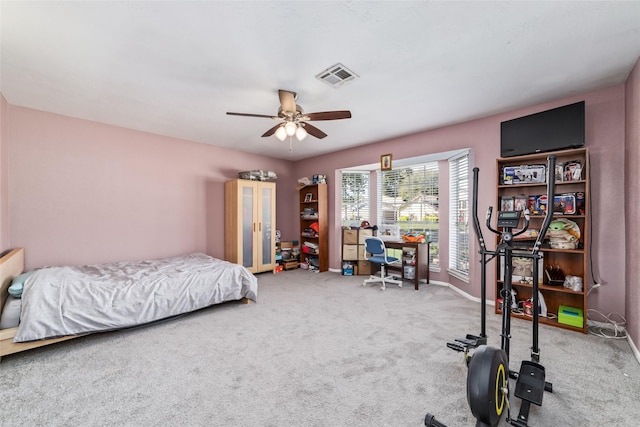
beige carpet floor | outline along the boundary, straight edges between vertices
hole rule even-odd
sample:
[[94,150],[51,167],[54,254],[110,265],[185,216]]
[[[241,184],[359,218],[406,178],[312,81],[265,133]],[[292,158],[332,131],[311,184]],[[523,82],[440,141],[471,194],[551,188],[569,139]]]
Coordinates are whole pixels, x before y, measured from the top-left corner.
[[[93,335],[3,358],[0,364],[0,426],[318,426],[421,426],[427,411],[449,426],[471,426],[476,424],[466,404],[466,367],[461,355],[446,348],[446,341],[479,331],[479,305],[444,287],[424,284],[418,292],[409,285],[400,289],[391,285],[384,293],[377,286],[361,287],[362,276],[344,277],[334,273],[314,273],[298,270],[276,274],[259,274],[259,300],[257,304],[229,303],[145,327]],[[637,426],[640,419],[640,367],[626,340],[611,340],[543,326],[540,331],[541,359],[555,392],[545,394],[542,407],[531,407],[530,426]],[[520,360],[529,358],[531,323],[514,319],[510,368],[518,369]],[[500,319],[490,311],[488,322],[489,343],[499,346]]]

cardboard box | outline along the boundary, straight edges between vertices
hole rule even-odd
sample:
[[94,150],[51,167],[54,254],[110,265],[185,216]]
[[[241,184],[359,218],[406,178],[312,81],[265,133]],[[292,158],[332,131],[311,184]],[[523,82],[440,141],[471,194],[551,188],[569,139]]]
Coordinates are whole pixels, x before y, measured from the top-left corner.
[[347,245],[348,244],[357,244],[358,242],[358,230],[347,229],[343,229],[343,244]]
[[342,259],[344,260],[351,261],[357,261],[358,259],[358,245],[350,245],[345,244],[343,247]]
[[300,263],[296,260],[291,260],[293,261],[286,261],[281,264],[285,271],[286,270],[296,269],[298,268]]

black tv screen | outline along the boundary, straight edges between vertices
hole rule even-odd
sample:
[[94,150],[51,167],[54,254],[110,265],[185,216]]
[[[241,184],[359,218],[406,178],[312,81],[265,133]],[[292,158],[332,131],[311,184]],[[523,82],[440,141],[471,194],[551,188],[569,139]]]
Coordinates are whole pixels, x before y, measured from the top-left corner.
[[581,101],[576,103],[503,122],[501,124],[501,157],[507,157],[580,147],[584,146],[585,138],[585,102]]

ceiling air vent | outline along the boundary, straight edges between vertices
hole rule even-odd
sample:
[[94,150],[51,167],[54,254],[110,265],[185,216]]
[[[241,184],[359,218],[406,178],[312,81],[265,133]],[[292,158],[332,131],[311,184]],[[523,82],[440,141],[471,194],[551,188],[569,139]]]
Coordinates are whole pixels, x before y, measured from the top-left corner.
[[355,73],[348,69],[342,64],[338,63],[338,64],[328,68],[322,72],[315,77],[323,81],[333,87],[338,87],[358,77]]

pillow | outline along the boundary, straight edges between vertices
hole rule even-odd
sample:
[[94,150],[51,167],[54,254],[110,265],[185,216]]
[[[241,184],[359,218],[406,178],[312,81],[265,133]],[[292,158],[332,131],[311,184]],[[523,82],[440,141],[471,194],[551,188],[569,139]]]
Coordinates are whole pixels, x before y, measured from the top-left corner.
[[17,298],[21,297],[23,290],[24,283],[29,276],[34,272],[30,271],[21,274],[13,279],[12,284],[8,289],[9,294]]
[[6,329],[10,328],[17,327],[19,323],[21,307],[21,299],[14,298],[13,296],[9,295],[2,311],[0,318],[0,329]]

